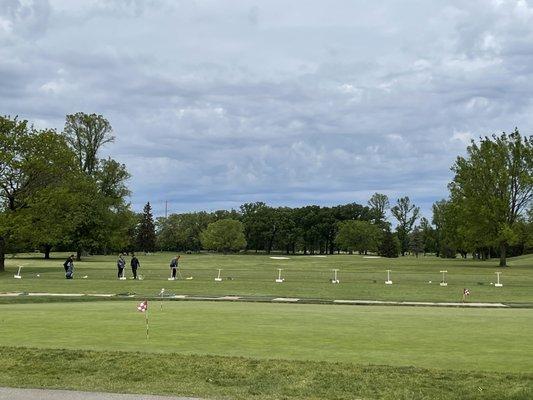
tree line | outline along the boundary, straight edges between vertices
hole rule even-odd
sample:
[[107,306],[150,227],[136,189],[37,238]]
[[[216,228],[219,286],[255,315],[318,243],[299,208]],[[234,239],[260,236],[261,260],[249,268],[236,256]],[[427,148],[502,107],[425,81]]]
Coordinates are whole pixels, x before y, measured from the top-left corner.
[[[158,218],[156,222],[157,232],[157,247],[162,250],[197,251],[204,249],[228,251],[246,250],[256,252],[265,252],[280,251],[289,254],[301,253],[306,254],[333,254],[337,252],[374,252],[388,256],[397,256],[401,251],[404,255],[413,243],[412,236],[413,228],[420,209],[413,205],[408,197],[398,199],[398,204],[391,208],[393,215],[397,216],[399,229],[395,232],[391,232],[391,225],[385,217],[389,206],[387,195],[376,193],[371,198],[366,206],[355,203],[326,207],[314,205],[297,208],[269,206],[263,202],[245,203],[237,210],[221,210],[210,213],[204,211],[188,213],[172,214],[166,218]],[[226,243],[218,243],[215,238]],[[431,246],[424,242],[426,248]]]
[[146,204],[142,213],[135,213],[128,202],[130,192],[127,185],[130,175],[124,165],[111,158],[100,158],[101,148],[114,141],[112,126],[102,115],[79,113],[66,116],[64,131],[36,128],[27,121],[0,116],[0,271],[4,266],[5,254],[40,248],[48,259],[51,249],[75,251],[79,260],[83,253],[105,253],[123,251],[153,251],[157,250],[190,251],[211,250],[225,252],[244,250],[254,252],[284,252],[288,254],[332,254],[336,252],[376,253],[388,257],[411,254],[433,253],[442,257],[471,256],[481,259],[500,256],[500,265],[506,265],[506,256],[527,253],[533,246],[533,212],[531,206],[533,194],[533,160],[532,137],[521,136],[517,129],[513,133],[481,138],[468,146],[466,156],[457,158],[452,167],[454,177],[449,186],[449,197],[433,204],[431,221],[421,216],[419,208],[407,196],[396,199],[392,206],[386,194],[374,193],[365,205],[352,203],[329,207],[314,205],[295,208],[270,206],[262,202],[245,203],[236,210],[204,211],[174,214],[154,219],[150,203]]

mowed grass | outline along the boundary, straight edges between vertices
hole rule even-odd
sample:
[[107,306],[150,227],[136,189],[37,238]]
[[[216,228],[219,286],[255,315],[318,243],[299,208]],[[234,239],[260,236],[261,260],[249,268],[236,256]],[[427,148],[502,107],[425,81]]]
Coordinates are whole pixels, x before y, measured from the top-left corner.
[[[66,254],[53,254],[54,260],[44,260],[33,255],[23,255],[7,259],[7,271],[0,275],[0,292],[111,293],[133,293],[146,296],[154,296],[164,287],[168,293],[195,295],[213,295],[278,296],[314,299],[344,299],[418,301],[461,301],[463,288],[470,288],[470,301],[491,302],[526,303],[533,304],[533,255],[518,257],[509,260],[509,268],[499,269],[497,259],[485,261],[454,259],[442,259],[431,256],[411,257],[401,257],[397,259],[369,258],[358,255],[329,255],[325,257],[301,256],[289,256],[289,260],[276,260],[267,255],[242,254],[234,255],[206,254],[183,254],[181,263],[183,276],[194,279],[168,282],[169,270],[168,264],[174,253],[157,253],[149,256],[140,255],[141,267],[138,272],[144,276],[143,281],[120,281],[116,279],[116,256],[90,256],[76,263],[75,280],[65,280],[62,265]],[[336,285],[329,283],[333,268],[338,268],[340,284]],[[496,282],[495,271],[502,271],[503,288],[497,288],[490,284]],[[448,287],[440,287],[441,270],[448,270]],[[287,280],[282,284],[274,283],[278,268],[283,268],[283,277]],[[384,286],[387,268],[392,270],[393,286]],[[18,265],[24,265],[21,280],[12,279]],[[218,267],[222,269],[223,282],[214,282]],[[127,276],[131,277],[131,270],[126,268]]]
[[4,346],[115,351],[129,351],[246,357],[254,359],[276,359],[310,361],[343,362],[360,365],[410,366],[451,370],[527,373],[533,372],[533,309],[474,309],[411,307],[391,307],[238,303],[196,302],[166,301],[161,310],[159,301],[150,302],[149,320],[150,338],[146,340],[144,315],[136,310],[136,302],[128,301],[110,302],[22,304],[0,304],[0,343]]

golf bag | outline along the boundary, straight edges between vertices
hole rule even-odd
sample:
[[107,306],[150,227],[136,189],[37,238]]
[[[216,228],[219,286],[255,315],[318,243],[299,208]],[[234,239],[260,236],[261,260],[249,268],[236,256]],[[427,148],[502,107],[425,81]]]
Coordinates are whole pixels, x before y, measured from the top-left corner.
[[65,277],[67,278],[65,279],[73,279],[74,268],[73,267],[71,263],[68,267]]

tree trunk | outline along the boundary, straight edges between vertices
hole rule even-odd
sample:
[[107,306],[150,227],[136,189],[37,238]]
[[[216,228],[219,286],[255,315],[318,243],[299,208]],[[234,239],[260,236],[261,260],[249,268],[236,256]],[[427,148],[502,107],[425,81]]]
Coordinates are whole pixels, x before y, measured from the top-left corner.
[[44,247],[44,257],[46,260],[50,259],[50,254],[52,246],[49,244],[45,244]]
[[506,259],[507,243],[505,242],[501,242],[500,245],[500,259],[499,266],[502,267],[506,267]]
[[0,272],[3,272],[5,269],[5,238],[1,236],[0,237]]
[[76,256],[76,261],[81,261],[82,250],[81,249],[77,249]]

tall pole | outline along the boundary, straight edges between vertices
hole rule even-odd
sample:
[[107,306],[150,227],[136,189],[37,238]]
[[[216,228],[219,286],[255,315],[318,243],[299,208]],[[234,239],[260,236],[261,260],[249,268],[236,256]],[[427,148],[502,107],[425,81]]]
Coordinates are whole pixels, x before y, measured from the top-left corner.
[[169,201],[165,200],[165,219],[167,218],[168,214],[168,202]]
[[147,307],[145,314],[146,330],[146,338],[148,341],[149,337],[149,331],[148,314],[148,309]]

